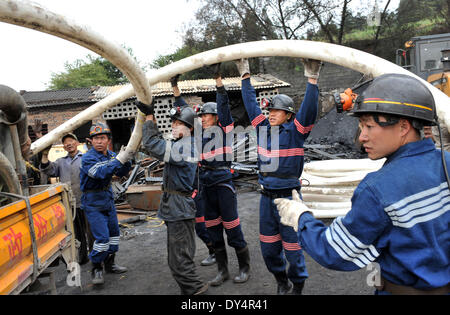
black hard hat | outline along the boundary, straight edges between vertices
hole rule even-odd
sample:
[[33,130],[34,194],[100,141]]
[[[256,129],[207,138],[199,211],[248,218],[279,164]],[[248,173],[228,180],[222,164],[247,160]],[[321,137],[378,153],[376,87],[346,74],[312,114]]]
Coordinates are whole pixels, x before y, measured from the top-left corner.
[[194,127],[194,120],[196,116],[195,112],[192,108],[185,106],[187,107],[173,107],[171,108],[169,113],[172,120],[177,120],[181,121],[190,127]]
[[97,135],[105,134],[109,136],[111,135],[111,131],[109,127],[105,124],[100,122],[99,123],[92,125],[91,129],[90,127],[89,138],[91,138]]
[[210,114],[217,115],[217,103],[213,102],[207,102],[199,107],[198,114],[199,116],[205,114]]
[[266,109],[270,110],[271,109],[278,109],[283,110],[287,112],[295,114],[294,102],[293,101],[290,97],[284,94],[279,94],[277,95],[276,95],[270,100],[266,106]]
[[436,123],[437,119],[434,99],[432,94],[428,88],[421,82],[417,79],[408,75],[391,73],[382,75],[374,79],[363,93],[356,100],[355,105],[351,114],[357,116],[372,113],[387,114],[416,119],[430,123]]

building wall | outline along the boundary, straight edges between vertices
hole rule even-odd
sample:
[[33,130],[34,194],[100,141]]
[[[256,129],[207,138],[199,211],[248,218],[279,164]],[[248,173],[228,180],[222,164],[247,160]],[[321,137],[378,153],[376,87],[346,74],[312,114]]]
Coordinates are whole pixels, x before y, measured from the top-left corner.
[[[43,124],[47,124],[48,133],[49,132],[67,121],[85,109],[89,107],[89,105],[73,105],[71,106],[62,106],[48,107],[32,108],[28,108],[28,123],[30,126],[33,125],[35,120],[37,119],[41,120]],[[101,117],[96,117],[93,121],[101,120]],[[83,136],[81,135],[77,135],[78,137]]]
[[[268,57],[263,59],[264,69],[265,73],[269,73],[278,78],[291,84],[291,87],[280,89],[280,93],[283,93],[293,97],[303,94],[306,88],[307,79],[304,76],[304,69],[300,58],[280,57]],[[323,93],[338,89],[343,91],[346,88],[354,86],[359,81],[362,76],[362,74],[356,71],[330,63],[325,63],[322,68],[319,79],[319,90]]]

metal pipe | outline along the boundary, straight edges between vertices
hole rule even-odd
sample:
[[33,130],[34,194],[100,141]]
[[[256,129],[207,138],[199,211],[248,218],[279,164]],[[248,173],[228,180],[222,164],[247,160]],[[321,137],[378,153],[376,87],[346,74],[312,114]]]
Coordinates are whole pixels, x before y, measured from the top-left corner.
[[16,164],[16,169],[20,183],[23,195],[28,196],[29,194],[26,166],[20,150],[20,145],[17,127],[15,124],[8,126],[10,127],[11,139],[13,146]]
[[31,141],[28,135],[27,112],[26,107],[26,103],[21,95],[13,89],[9,87],[4,85],[0,85],[0,121],[8,125],[14,124],[17,125],[17,129],[18,133],[20,148],[19,152],[22,152],[19,156],[15,156],[17,160],[21,154],[24,159],[28,159]]

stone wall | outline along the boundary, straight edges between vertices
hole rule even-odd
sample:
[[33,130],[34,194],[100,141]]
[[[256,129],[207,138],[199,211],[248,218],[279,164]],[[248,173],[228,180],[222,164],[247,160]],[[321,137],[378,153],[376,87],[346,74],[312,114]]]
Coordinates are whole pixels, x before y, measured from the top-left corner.
[[[264,68],[259,70],[273,75],[278,78],[291,84],[291,88],[283,88],[279,91],[293,97],[301,95],[305,92],[307,80],[304,76],[304,72],[303,65],[300,58],[280,57],[260,58],[263,60],[260,64]],[[353,70],[330,63],[325,63],[322,68],[319,80],[319,87],[321,92],[324,93],[334,90],[343,90],[356,84],[361,79],[362,74]]]

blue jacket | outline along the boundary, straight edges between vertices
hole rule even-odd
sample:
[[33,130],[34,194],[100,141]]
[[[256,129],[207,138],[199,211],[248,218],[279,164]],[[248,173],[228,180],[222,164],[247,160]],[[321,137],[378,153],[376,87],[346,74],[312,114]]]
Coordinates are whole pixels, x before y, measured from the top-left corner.
[[197,168],[197,160],[195,153],[194,137],[184,137],[174,141],[167,141],[163,139],[154,122],[148,121],[143,124],[143,135],[142,142],[144,147],[150,155],[161,161],[165,162],[163,173],[163,192],[158,213],[158,217],[166,221],[175,221],[195,218],[196,207],[193,200],[194,184]]
[[[450,282],[450,211],[450,192],[443,170],[440,151],[436,149],[430,139],[404,145],[389,157],[381,169],[366,176],[357,187],[352,198],[352,208],[345,217],[339,217],[328,227],[308,213],[303,214],[299,220],[299,239],[303,248],[318,262],[325,267],[338,270],[349,271],[366,267],[370,262],[376,262],[380,265],[382,277],[393,283],[425,290],[444,286]],[[446,152],[446,162],[450,167],[450,154]]]
[[[201,140],[202,146],[199,156],[200,160],[200,165],[205,167],[200,167],[199,175],[200,179],[200,184],[210,186],[232,179],[231,168],[231,164],[233,157],[232,147],[234,135],[234,124],[229,107],[229,99],[226,91],[224,87],[219,87],[217,90],[216,99],[218,114],[218,125],[202,130]],[[175,106],[188,106],[182,97],[178,97],[175,102]]]
[[[313,128],[318,111],[318,99],[319,91],[317,85],[308,83],[304,99],[298,112],[294,120],[276,127],[271,127],[268,120],[262,113],[256,99],[256,93],[248,78],[242,81],[242,96],[247,113],[251,123],[256,130],[258,146],[258,151],[259,183],[266,189],[286,189],[299,187],[300,183],[299,179],[303,171],[304,157],[304,143]],[[284,178],[271,176],[269,175],[264,177],[262,173],[273,173]]]
[[119,161],[115,159],[116,155],[114,152],[108,150],[106,156],[92,148],[82,156],[80,171],[80,187],[82,192],[81,201],[81,208],[85,210],[89,210],[106,211],[114,209],[114,200],[111,185],[111,181],[113,174],[120,177],[125,175],[131,170],[131,162],[127,162],[123,165]]

